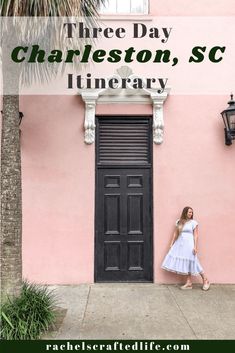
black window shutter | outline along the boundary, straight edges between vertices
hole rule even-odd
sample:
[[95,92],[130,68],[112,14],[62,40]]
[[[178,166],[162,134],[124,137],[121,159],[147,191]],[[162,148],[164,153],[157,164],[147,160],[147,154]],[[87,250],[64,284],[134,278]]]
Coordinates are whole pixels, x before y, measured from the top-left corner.
[[106,117],[97,119],[98,148],[97,163],[100,165],[145,165],[150,163],[150,142],[149,135],[151,132],[150,119],[146,118],[111,118]]

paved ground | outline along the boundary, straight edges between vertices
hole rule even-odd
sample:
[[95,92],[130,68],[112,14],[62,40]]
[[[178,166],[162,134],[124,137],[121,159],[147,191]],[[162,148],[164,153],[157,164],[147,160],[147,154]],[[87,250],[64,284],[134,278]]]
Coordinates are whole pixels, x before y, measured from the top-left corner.
[[235,285],[212,285],[208,292],[203,292],[198,284],[193,290],[181,291],[177,285],[137,284],[86,284],[75,286],[55,286],[60,308],[68,309],[60,327],[57,331],[51,333],[43,338],[56,339],[235,339]]

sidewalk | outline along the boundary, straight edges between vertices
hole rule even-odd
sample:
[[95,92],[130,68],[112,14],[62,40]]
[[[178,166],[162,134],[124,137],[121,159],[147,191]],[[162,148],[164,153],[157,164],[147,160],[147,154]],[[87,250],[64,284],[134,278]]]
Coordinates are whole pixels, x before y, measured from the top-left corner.
[[74,286],[51,286],[50,288],[55,289],[59,300],[58,307],[68,309],[59,330],[46,335],[43,339],[235,339],[235,285],[212,285],[208,292],[201,291],[201,286],[197,285],[191,290],[183,291],[176,285],[140,284],[125,284],[86,284]]

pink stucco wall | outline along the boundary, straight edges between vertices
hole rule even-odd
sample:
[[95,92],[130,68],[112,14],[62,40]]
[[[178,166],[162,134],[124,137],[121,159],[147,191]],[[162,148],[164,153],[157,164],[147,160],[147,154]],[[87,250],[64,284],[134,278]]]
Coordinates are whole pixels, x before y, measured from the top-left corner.
[[[94,252],[94,170],[95,162],[94,146],[86,146],[83,141],[83,110],[78,97],[37,97],[33,100],[29,97],[24,97],[22,101],[25,117],[22,127],[23,183],[24,237],[24,276],[39,282],[56,283],[78,283],[93,282]],[[164,143],[160,146],[155,145],[153,162],[154,172],[154,277],[156,282],[174,282],[180,279],[160,269],[161,262],[168,248],[175,220],[184,206],[189,205],[194,208],[195,217],[199,222],[199,256],[204,268],[213,282],[226,283],[233,283],[235,279],[233,271],[229,271],[235,264],[232,248],[234,244],[234,229],[232,221],[233,210],[235,206],[234,193],[231,187],[235,176],[235,169],[233,163],[234,146],[228,147],[224,146],[222,123],[219,116],[227,97],[207,96],[204,104],[205,97],[195,96],[171,96],[167,101],[164,108],[165,120],[165,132]],[[151,112],[150,106],[124,106],[116,105],[115,114],[147,114]],[[97,114],[106,114],[110,112],[110,106],[98,106]]]
[[195,1],[191,0],[150,0],[150,13],[154,15],[169,16],[230,16],[235,16],[235,0],[199,0]]
[[232,216],[235,208],[234,191],[232,186],[235,175],[235,167],[232,161],[235,151],[234,144],[231,149],[224,145],[223,126],[219,114],[227,98],[220,96],[171,96],[167,102],[165,108],[166,128],[164,145],[154,148],[154,184],[155,192],[154,205],[155,229],[154,234],[155,238],[155,277],[158,282],[175,281],[175,276],[164,272],[160,268],[160,264],[168,248],[171,235],[173,231],[174,221],[178,218],[183,207],[188,205],[194,208],[194,217],[199,223],[199,257],[206,272],[213,282],[234,283],[235,278],[231,268],[235,266],[235,261],[232,250],[235,246],[234,231]]
[[[95,147],[84,143],[83,125],[84,121],[84,106],[79,96],[26,96],[21,98],[21,109],[25,115],[22,125],[23,218],[23,269],[25,277],[36,282],[53,283],[88,283],[94,281],[94,207],[95,185]],[[235,283],[235,260],[234,253],[235,243],[233,217],[235,206],[235,192],[232,187],[235,177],[234,157],[235,145],[228,147],[224,145],[223,124],[218,113],[225,108],[229,91],[223,95],[212,96],[208,95],[170,95],[164,106],[165,131],[163,144],[153,146],[154,192],[154,281],[158,283],[169,283],[178,282],[179,278],[160,269],[160,265],[168,248],[175,221],[179,216],[183,206],[190,205],[194,210],[194,217],[199,223],[199,257],[212,282],[221,283]],[[151,14],[165,16],[201,16],[206,15],[229,16],[235,14],[235,0],[219,1],[160,0],[151,2]],[[151,106],[115,105],[115,114],[151,114]],[[101,104],[97,109],[98,114],[110,113],[113,107]]]
[[87,146],[83,141],[83,117],[84,113],[78,97],[72,96],[64,97],[53,96],[47,97],[23,97],[21,102],[25,117],[22,126],[22,159],[23,181],[23,260],[24,276],[38,282],[57,283],[66,283],[93,282],[94,225],[94,146]]

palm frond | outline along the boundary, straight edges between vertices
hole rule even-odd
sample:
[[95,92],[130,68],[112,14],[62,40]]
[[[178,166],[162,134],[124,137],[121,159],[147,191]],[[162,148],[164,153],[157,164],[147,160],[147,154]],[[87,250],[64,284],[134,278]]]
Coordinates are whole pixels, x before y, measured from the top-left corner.
[[0,0],[0,16],[24,16],[28,17],[33,16],[45,16],[43,17],[52,16],[89,16],[93,17],[98,15],[98,10],[101,4],[103,4],[108,0],[23,0]]
[[[21,43],[22,46],[29,46],[36,43],[48,53],[53,49],[60,49],[64,51],[68,48],[82,51],[83,46],[93,41],[93,39],[85,39],[73,38],[73,40],[68,40],[61,24],[64,17],[75,17],[82,18],[87,27],[91,28],[98,25],[98,12],[100,5],[105,3],[107,0],[14,0],[0,0],[0,12],[1,16],[7,17],[5,22],[6,26],[10,23],[11,32],[5,27],[6,38],[5,42],[9,42],[9,37],[16,37],[15,43]],[[44,82],[48,82],[58,74],[63,73],[65,69],[65,65],[54,65],[45,61],[43,64],[39,63],[30,64],[26,62],[20,64],[20,84],[24,86],[29,86],[32,82],[37,82],[41,84]],[[72,65],[76,70],[80,69],[81,65],[79,61],[75,61]]]

